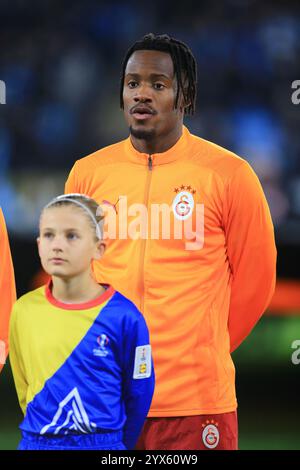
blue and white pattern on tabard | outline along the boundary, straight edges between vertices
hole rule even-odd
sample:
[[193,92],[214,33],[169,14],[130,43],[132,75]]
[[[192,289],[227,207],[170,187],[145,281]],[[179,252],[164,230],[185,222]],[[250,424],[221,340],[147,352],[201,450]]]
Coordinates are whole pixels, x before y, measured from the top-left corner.
[[[120,294],[115,293],[98,315],[90,328],[77,346],[57,371],[45,383],[43,388],[28,405],[25,417],[20,427],[23,431],[44,435],[55,435],[60,436],[72,433],[91,433],[105,430],[116,431],[124,429],[125,438],[128,445],[135,440],[148,411],[151,401],[154,388],[154,377],[148,331],[144,318],[132,303]],[[136,350],[141,347],[147,351],[147,373],[137,379],[134,375],[134,367],[136,359]]]

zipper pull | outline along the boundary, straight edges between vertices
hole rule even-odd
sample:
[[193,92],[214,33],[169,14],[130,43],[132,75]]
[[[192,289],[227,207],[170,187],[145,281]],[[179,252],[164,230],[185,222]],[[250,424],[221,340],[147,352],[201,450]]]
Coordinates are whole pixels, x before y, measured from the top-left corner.
[[153,164],[152,157],[150,154],[148,157],[148,167],[151,172]]

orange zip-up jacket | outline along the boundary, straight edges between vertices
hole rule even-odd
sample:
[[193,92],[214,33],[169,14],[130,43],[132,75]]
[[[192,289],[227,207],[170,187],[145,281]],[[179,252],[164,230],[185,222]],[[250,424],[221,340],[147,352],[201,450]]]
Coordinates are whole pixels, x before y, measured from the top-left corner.
[[8,237],[5,222],[2,212],[0,208],[0,372],[3,367],[8,351],[8,334],[10,315],[12,306],[16,299],[15,283],[13,266],[11,256]]
[[[183,134],[174,146],[164,153],[149,155],[138,152],[132,145],[130,138],[102,149],[76,162],[70,173],[65,189],[66,193],[78,192],[94,197],[106,212],[105,230],[110,236],[104,258],[95,264],[95,272],[98,280],[109,284],[136,303],[145,316],[150,332],[156,375],[156,388],[149,416],[154,417],[223,413],[233,411],[237,406],[235,392],[235,370],[230,354],[247,336],[266,308],[274,291],[276,266],[276,252],[273,227],[268,205],[257,177],[247,162],[223,148],[190,134],[183,126]],[[182,237],[178,235],[178,224],[185,224]],[[156,217],[159,208],[166,211],[162,217]],[[113,213],[116,217],[116,237],[114,233]]]

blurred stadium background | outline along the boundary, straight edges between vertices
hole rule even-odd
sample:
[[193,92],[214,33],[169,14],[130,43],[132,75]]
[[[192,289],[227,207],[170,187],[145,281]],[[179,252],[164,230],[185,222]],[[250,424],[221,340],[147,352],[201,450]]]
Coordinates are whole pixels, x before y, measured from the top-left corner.
[[[285,1],[229,0],[219,2],[211,0],[175,2],[168,1],[134,2],[84,0],[0,0],[0,79],[6,83],[6,105],[0,105],[0,202],[7,221],[19,296],[40,282],[39,265],[35,244],[39,211],[51,197],[63,192],[64,181],[75,160],[128,135],[119,106],[119,81],[122,57],[131,43],[148,32],[167,33],[185,41],[192,49],[197,59],[199,75],[197,114],[185,121],[192,132],[228,148],[248,160],[259,176],[269,202],[275,226],[278,251],[278,286],[270,308],[255,330],[234,355],[236,365],[241,449],[300,449],[300,413],[299,390],[300,366],[292,363],[292,343],[300,337],[300,106],[292,103],[292,82],[300,78],[300,2]],[[8,363],[0,377],[0,449],[15,449],[19,440],[18,423],[22,421]]]

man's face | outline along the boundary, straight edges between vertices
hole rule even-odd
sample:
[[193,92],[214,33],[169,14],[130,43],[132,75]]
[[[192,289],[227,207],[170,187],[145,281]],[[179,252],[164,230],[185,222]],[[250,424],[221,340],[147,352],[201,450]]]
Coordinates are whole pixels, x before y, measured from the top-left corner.
[[177,82],[174,73],[173,61],[169,53],[158,51],[140,50],[142,51],[135,51],[128,60],[125,72],[123,93],[124,111],[126,120],[132,135],[137,138],[147,140],[168,135],[176,127],[182,125],[183,117],[183,110],[179,101],[177,110],[174,108],[177,89]]

